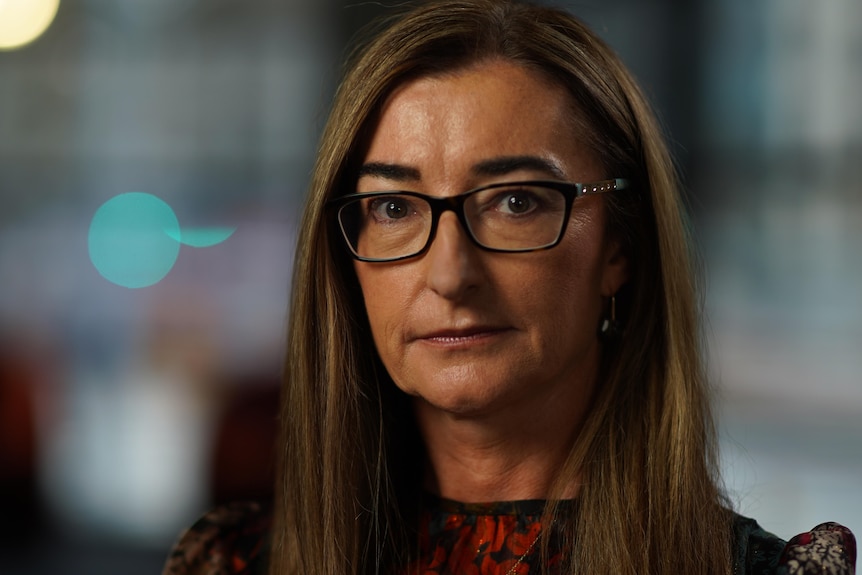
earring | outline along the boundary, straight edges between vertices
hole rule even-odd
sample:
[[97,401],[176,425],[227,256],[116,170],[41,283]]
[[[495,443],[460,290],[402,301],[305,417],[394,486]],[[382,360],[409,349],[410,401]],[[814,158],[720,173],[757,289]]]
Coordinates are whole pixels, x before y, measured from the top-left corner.
[[610,299],[610,315],[605,317],[602,322],[599,331],[599,336],[605,344],[612,343],[619,339],[621,332],[620,326],[616,318],[616,308],[615,295],[612,295]]

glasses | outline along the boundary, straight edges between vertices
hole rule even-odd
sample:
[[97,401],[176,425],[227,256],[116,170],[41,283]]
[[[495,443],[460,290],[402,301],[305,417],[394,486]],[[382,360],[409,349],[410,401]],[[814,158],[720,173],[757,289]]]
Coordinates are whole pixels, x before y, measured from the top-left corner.
[[558,244],[564,234],[574,200],[583,195],[604,193],[629,188],[629,180],[617,178],[593,183],[571,183],[551,181],[531,181],[490,184],[450,197],[434,197],[415,192],[395,191],[351,194],[329,201],[336,211],[339,226],[352,255],[359,260],[369,262],[388,262],[415,257],[428,249],[434,236],[440,216],[444,211],[453,211],[473,242],[482,249],[495,252],[526,252],[548,249]]

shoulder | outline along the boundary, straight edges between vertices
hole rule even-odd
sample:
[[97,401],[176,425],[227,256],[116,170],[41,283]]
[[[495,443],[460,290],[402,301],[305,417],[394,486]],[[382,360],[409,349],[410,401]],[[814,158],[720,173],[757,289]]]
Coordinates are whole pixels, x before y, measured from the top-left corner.
[[253,502],[243,502],[220,506],[203,516],[181,535],[169,554],[162,575],[256,575],[265,573],[271,523],[271,511],[269,506]]
[[856,545],[854,535],[847,528],[836,523],[823,523],[810,531],[793,537],[784,548],[779,563],[778,575],[790,575],[814,573],[827,573],[831,575],[851,575],[855,573]]
[[752,519],[736,516],[734,523],[735,546],[734,573],[749,575],[811,575],[815,574],[848,575],[855,573],[856,545],[854,536],[847,528],[835,523],[824,523],[807,532],[797,535],[787,542],[766,531]]

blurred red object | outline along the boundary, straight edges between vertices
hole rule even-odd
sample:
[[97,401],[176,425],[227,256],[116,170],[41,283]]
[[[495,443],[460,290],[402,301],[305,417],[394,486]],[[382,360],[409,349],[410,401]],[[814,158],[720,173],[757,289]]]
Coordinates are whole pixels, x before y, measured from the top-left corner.
[[4,344],[4,340],[0,339],[0,546],[15,546],[32,537],[41,525],[42,512],[37,483],[37,446],[35,413],[33,391],[37,381],[38,368],[22,357],[12,353]]
[[274,478],[274,450],[278,427],[279,383],[277,378],[249,377],[235,383],[217,424],[212,467],[212,496],[215,504],[246,500],[268,500],[272,498]]

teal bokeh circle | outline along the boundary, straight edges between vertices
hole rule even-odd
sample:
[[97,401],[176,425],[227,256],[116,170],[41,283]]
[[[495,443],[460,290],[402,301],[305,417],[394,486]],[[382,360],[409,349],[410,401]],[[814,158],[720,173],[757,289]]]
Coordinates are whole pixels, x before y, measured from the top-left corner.
[[90,258],[97,271],[109,281],[127,288],[143,288],[157,283],[169,273],[177,259],[180,247],[180,229],[178,219],[170,206],[158,197],[147,193],[133,192],[115,196],[100,206],[93,217],[88,234],[88,245]]

